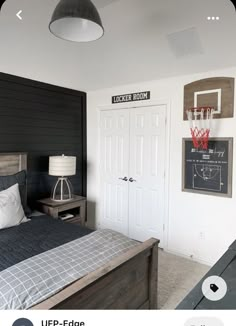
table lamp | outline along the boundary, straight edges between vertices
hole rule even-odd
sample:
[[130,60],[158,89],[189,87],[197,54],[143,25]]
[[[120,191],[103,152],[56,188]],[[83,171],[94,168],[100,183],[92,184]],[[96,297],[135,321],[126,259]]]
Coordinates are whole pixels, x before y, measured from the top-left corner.
[[72,186],[70,182],[67,177],[71,176],[76,174],[76,157],[74,156],[65,156],[64,154],[61,156],[50,156],[49,159],[49,175],[58,177],[58,179],[52,191],[51,199],[55,201],[68,201],[72,199],[73,197],[73,191]]

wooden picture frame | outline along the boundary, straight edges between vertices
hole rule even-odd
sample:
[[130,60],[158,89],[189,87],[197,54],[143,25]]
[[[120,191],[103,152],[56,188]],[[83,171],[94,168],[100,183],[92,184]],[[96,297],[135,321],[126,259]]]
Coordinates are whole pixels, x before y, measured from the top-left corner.
[[191,138],[183,138],[182,147],[182,191],[216,196],[227,197],[232,198],[232,177],[233,155],[233,138],[229,137],[227,138],[210,138],[209,141],[207,150],[195,149]]

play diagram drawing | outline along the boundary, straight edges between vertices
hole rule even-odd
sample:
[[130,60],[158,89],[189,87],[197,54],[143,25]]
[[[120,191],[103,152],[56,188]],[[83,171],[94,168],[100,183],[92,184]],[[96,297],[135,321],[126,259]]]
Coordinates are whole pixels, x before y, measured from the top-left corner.
[[208,143],[208,149],[203,149],[195,148],[191,138],[184,138],[183,141],[182,187],[183,191],[209,195],[232,197],[232,183],[233,149],[233,138],[211,138]]
[[192,189],[202,189],[208,191],[221,191],[222,187],[224,184],[222,181],[222,173],[221,169],[222,169],[220,165],[198,164],[193,164],[192,167]]

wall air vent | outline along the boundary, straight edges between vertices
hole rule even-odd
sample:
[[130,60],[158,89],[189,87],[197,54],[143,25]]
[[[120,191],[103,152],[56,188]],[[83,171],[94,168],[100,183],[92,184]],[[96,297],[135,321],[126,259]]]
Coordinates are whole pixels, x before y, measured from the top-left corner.
[[203,50],[200,38],[196,28],[194,27],[185,30],[173,33],[167,35],[167,39],[171,49],[174,55],[178,58],[179,58],[191,55],[196,55],[203,54]]

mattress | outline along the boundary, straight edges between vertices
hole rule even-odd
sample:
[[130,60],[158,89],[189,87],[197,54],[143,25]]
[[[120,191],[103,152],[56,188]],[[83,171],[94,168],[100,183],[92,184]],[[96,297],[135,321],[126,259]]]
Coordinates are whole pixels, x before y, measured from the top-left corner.
[[84,227],[59,220],[56,220],[47,216],[39,216],[37,217],[33,217],[30,221],[11,228],[0,230],[0,272],[16,264],[29,258],[52,249],[89,234],[94,231]]

